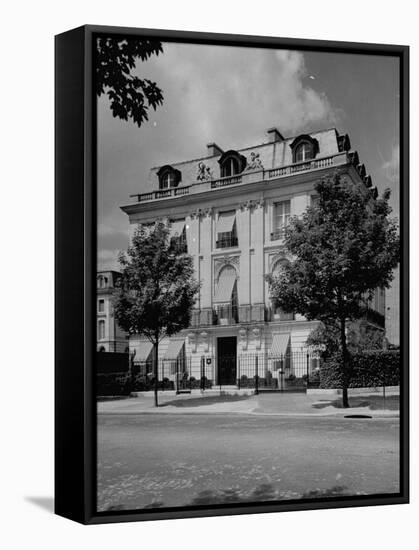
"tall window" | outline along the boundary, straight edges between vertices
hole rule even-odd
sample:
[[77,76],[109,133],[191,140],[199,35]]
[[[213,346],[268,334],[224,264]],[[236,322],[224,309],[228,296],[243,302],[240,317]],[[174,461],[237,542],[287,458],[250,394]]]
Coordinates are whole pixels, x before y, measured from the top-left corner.
[[235,175],[239,173],[240,173],[240,169],[238,159],[236,158],[231,157],[227,159],[226,159],[223,164],[221,168],[221,177],[226,177]]
[[157,174],[159,182],[159,188],[160,190],[172,188],[177,187],[181,179],[181,172],[169,165],[165,165],[158,170]]
[[276,240],[282,237],[284,232],[285,227],[289,224],[290,214],[290,201],[282,201],[274,204],[273,230],[271,234],[271,240]]
[[171,172],[167,172],[162,176],[160,186],[161,189],[165,189],[176,186],[175,185],[175,181],[174,174]]
[[307,142],[303,142],[296,148],[295,153],[295,162],[303,162],[314,158],[314,153],[312,144]]
[[236,224],[235,219],[236,211],[230,211],[226,212],[219,213],[217,224],[217,233],[216,248],[225,248],[234,247],[238,246],[238,241],[236,229]]
[[105,322],[104,320],[100,320],[98,323],[98,339],[100,340],[104,340],[105,338]]
[[102,311],[103,313],[105,309],[104,307],[105,303],[103,299],[100,299],[98,305],[98,311],[102,313]]
[[233,150],[230,150],[223,153],[218,162],[220,166],[220,173],[221,177],[230,177],[241,173],[245,169],[247,161],[245,157],[238,152]]

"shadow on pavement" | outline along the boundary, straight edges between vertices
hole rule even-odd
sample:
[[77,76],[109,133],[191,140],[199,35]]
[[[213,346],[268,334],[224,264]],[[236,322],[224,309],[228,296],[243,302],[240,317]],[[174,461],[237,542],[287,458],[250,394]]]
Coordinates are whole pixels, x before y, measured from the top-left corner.
[[[360,397],[350,397],[349,400],[350,408],[367,407],[371,410],[380,410],[384,409],[389,410],[399,410],[399,396],[387,396],[384,401],[382,396],[374,395],[375,396]],[[314,403],[312,405],[313,408],[318,409],[322,409],[330,406],[341,409],[342,408],[342,399],[337,399],[332,401],[330,400]]]
[[187,399],[178,399],[161,403],[160,407],[170,406],[177,407],[196,407],[215,404],[232,402],[246,400],[250,397],[246,395],[228,395],[215,396],[186,398]]

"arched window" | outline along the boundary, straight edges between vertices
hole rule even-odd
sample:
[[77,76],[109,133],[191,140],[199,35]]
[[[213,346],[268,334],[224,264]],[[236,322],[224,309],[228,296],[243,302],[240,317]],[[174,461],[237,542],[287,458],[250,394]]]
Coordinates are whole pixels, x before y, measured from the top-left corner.
[[244,169],[246,165],[246,158],[242,155],[235,151],[231,150],[224,153],[223,154],[218,161],[220,165],[220,173],[221,177],[230,177],[241,173]]
[[319,152],[319,145],[317,140],[313,138],[309,135],[304,134],[297,137],[290,145],[292,150],[293,162],[295,163],[304,162],[309,160],[314,159]]
[[295,162],[303,162],[311,159],[314,158],[313,148],[311,144],[307,142],[301,142],[297,147],[295,151]]
[[235,269],[232,265],[227,265],[221,269],[219,275],[215,291],[214,302],[216,308],[217,320],[218,324],[230,324],[238,321],[238,307],[237,284],[237,273]]
[[237,159],[233,157],[229,157],[223,164],[221,167],[221,177],[226,177],[235,175],[240,173],[240,167],[239,163]]
[[157,173],[159,180],[159,189],[167,189],[179,186],[178,185],[181,180],[181,172],[168,165],[166,165],[159,169]]

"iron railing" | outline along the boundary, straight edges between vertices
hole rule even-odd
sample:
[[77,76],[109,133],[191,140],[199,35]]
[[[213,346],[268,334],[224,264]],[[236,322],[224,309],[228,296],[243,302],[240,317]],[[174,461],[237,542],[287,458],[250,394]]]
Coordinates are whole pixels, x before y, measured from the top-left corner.
[[178,236],[180,237],[172,237],[170,240],[170,249],[173,253],[177,255],[182,254],[186,254],[188,253],[187,242],[186,238],[182,236]]
[[[286,391],[302,391],[319,385],[321,360],[318,355],[300,350],[273,356],[267,352],[223,355],[182,356],[172,359],[160,358],[158,362],[158,391],[174,391],[178,393],[195,390],[203,391],[216,388],[222,391],[226,386],[252,390],[256,393],[269,390]],[[110,365],[98,372],[98,395],[106,395],[110,392],[141,391],[155,391],[155,364],[153,360],[136,363],[128,360],[128,354],[124,354],[125,370],[120,367]]]
[[238,311],[238,307],[234,305],[224,305],[216,307],[214,310],[213,321],[213,325],[229,325],[238,323],[239,319]]
[[238,245],[238,237],[232,234],[223,234],[224,236],[218,238],[216,242],[216,248],[224,248],[237,247]]
[[[195,182],[190,185],[186,186],[165,189],[139,194],[133,194],[129,197],[139,202],[144,202],[175,197],[201,192],[204,190],[213,190],[221,187],[254,181],[254,172],[244,173],[232,176],[224,177],[203,182]],[[328,168],[338,165],[346,164],[350,162],[355,165],[360,162],[358,156],[353,153],[341,152],[340,153],[321,158],[314,159],[268,170],[261,170],[257,172],[259,179],[263,181],[291,175],[302,172]]]
[[237,385],[239,389],[248,388],[253,388],[257,391],[262,390],[296,391],[303,390],[312,387],[318,387],[320,378],[320,358],[317,354],[309,353],[302,351],[294,351],[283,354],[273,355],[269,353],[262,353],[242,354],[238,356],[236,369],[237,375]]
[[257,305],[221,306],[213,308],[199,309],[193,309],[191,316],[191,327],[237,324],[237,323],[246,324],[258,322],[267,322],[292,321],[296,318],[294,313],[286,313],[280,310],[264,306],[263,304],[255,304]]
[[285,234],[286,227],[283,227],[271,232],[270,236],[270,240],[272,241],[279,240],[284,238]]

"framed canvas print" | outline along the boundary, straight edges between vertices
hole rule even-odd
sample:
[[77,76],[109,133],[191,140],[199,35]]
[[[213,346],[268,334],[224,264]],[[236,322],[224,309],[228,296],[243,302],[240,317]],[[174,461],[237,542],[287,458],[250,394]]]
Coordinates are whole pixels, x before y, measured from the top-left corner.
[[96,523],[404,503],[408,502],[408,47],[126,28],[85,26],[56,36],[56,513],[83,523]]

